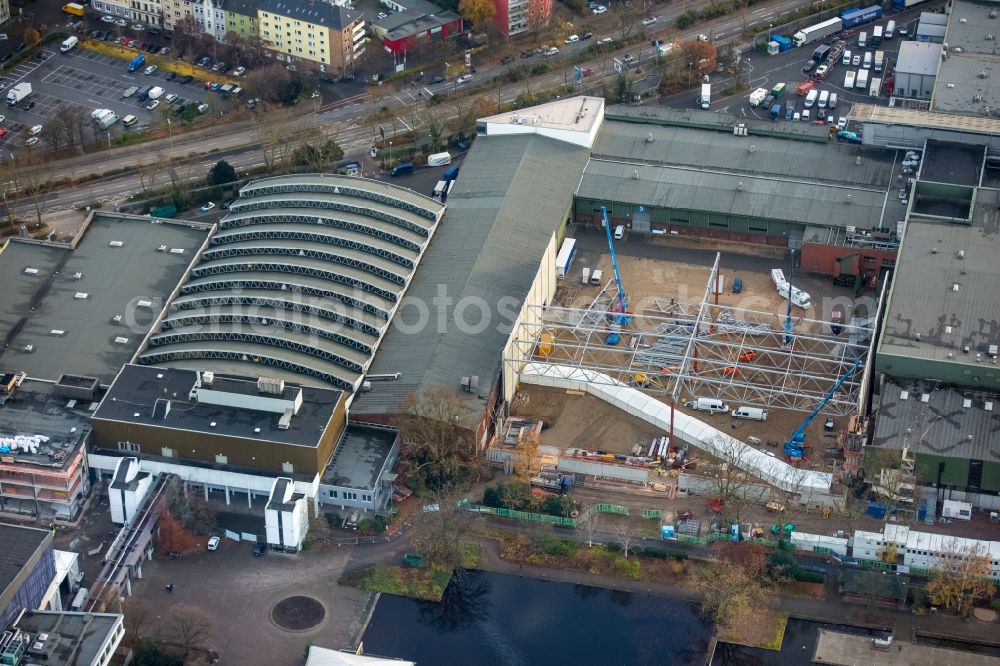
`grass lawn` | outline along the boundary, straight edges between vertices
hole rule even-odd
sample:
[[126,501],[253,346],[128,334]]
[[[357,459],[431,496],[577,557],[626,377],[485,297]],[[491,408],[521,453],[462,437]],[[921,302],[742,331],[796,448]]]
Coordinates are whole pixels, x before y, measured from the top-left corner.
[[341,584],[375,592],[379,592],[437,602],[441,600],[452,575],[451,571],[433,567],[414,567],[380,563],[347,575],[340,580]]
[[742,618],[731,626],[718,628],[718,638],[726,642],[773,650],[780,650],[783,640],[788,618],[787,614],[780,613],[773,611],[767,611],[760,613],[755,613],[752,618]]

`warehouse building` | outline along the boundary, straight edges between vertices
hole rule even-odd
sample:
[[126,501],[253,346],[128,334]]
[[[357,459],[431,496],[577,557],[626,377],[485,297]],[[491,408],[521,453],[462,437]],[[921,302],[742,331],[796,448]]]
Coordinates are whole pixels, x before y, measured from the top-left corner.
[[7,372],[26,374],[29,378],[57,380],[62,374],[96,378],[103,385],[109,384],[123,364],[129,362],[151,324],[159,317],[162,307],[195,260],[212,229],[211,225],[120,215],[93,214],[79,236],[67,243],[9,240],[0,253],[0,281],[6,286],[0,295],[0,333],[4,343],[0,350],[0,368]]
[[894,96],[915,99],[930,99],[934,89],[939,65],[941,64],[942,44],[928,42],[903,41],[900,46],[894,73]]
[[[607,207],[613,225],[622,224],[634,231],[656,234],[681,235],[801,249],[801,265],[808,270],[833,275],[840,271],[835,258],[867,247],[877,276],[886,260],[893,260],[898,242],[896,223],[906,210],[896,200],[887,200],[893,163],[892,154],[867,150],[859,146],[828,142],[825,128],[766,123],[722,115],[657,108],[614,108],[608,111],[576,193],[573,218],[577,224],[600,225],[602,206]],[[868,242],[873,233],[879,243]]]
[[604,106],[600,98],[577,97],[479,121],[483,135],[477,139],[448,198],[446,221],[427,250],[424,262],[428,269],[416,273],[407,295],[412,307],[402,310],[370,368],[370,373],[391,381],[371,381],[371,391],[361,392],[351,408],[352,420],[390,425],[404,409],[408,397],[426,387],[453,388],[468,410],[463,422],[480,446],[485,445],[516,387],[516,373],[502,362],[511,356],[517,329],[533,311],[529,306],[550,304],[556,288],[555,259],[573,204],[573,194],[589,155],[587,147],[600,127]]

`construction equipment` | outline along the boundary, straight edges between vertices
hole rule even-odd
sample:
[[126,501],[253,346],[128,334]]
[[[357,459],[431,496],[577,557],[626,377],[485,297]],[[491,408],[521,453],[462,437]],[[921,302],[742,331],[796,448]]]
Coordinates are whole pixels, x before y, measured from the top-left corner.
[[602,206],[601,211],[612,263],[612,267],[617,289],[617,303],[612,307],[611,322],[611,329],[605,338],[605,344],[616,345],[621,339],[621,328],[628,325],[631,319],[626,296],[621,279],[614,246],[610,222],[606,206]]
[[802,459],[804,452],[805,430],[819,413],[823,409],[843,383],[855,372],[862,363],[862,359],[858,359],[850,369],[834,384],[814,410],[809,414],[792,434],[788,441],[784,444],[783,451],[786,456],[793,459]]

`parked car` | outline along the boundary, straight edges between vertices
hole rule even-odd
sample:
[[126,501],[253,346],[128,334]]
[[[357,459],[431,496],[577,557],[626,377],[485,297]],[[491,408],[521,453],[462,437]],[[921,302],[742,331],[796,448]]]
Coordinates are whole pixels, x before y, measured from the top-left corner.
[[593,33],[591,32],[587,32],[580,36],[581,41],[582,40],[587,40],[592,38],[593,37]]
[[554,56],[558,54],[560,50],[556,47],[552,45],[545,53],[546,56]]
[[513,56],[508,55],[501,58],[500,64],[502,65],[506,65],[511,64],[514,60]]
[[37,136],[33,136],[28,138],[25,142],[26,147],[31,147],[37,144],[39,140]]
[[474,77],[470,74],[464,74],[459,76],[455,83],[461,85],[470,82]]
[[145,107],[147,110],[152,111],[156,109],[159,105],[160,104],[160,100],[156,99],[158,100],[153,100],[148,103]]
[[565,44],[570,44],[575,43],[579,41],[579,36],[575,34],[573,34],[568,36],[565,40]]
[[189,75],[183,75],[176,80],[180,84],[187,84],[193,81],[193,76]]
[[200,207],[200,212],[204,213],[209,211],[215,208],[215,203],[210,201]]
[[131,25],[131,29],[138,32],[142,32],[145,31],[145,26],[142,24],[138,23]]
[[221,539],[217,536],[213,536],[208,540],[207,547],[207,551],[216,551],[220,545]]
[[173,103],[180,98],[177,94],[170,93],[165,96],[166,101],[169,103]]
[[30,100],[22,107],[26,110],[31,110],[36,106],[36,102],[34,100]]
[[170,51],[170,47],[165,46],[159,49],[159,54],[162,55],[166,55],[171,52]]
[[36,136],[40,134],[43,130],[43,125],[35,125],[30,128],[29,133],[32,136]]
[[598,5],[592,8],[592,14],[599,15],[607,12],[607,7],[602,5]]
[[233,71],[233,75],[238,77],[244,75],[247,69],[243,66],[239,66]]
[[642,25],[647,26],[655,24],[657,22],[657,18],[655,17],[650,16],[643,19],[642,20]]
[[436,75],[429,80],[429,85],[432,85],[444,82],[446,78],[440,75]]
[[105,23],[113,24],[115,21],[114,17],[107,15],[105,15],[101,17],[101,21]]
[[151,75],[159,69],[156,65],[150,65],[145,68],[144,73],[144,74],[148,76]]
[[820,79],[820,80],[824,78],[829,70],[829,66],[825,64],[819,66],[816,70],[814,74],[815,78]]
[[8,133],[8,131],[4,128],[0,127],[0,138],[1,138],[5,137]]
[[170,71],[165,75],[165,80],[170,81],[172,81],[177,78],[177,76],[176,72]]
[[197,110],[198,113],[201,114],[203,113],[209,108],[207,103],[202,103],[198,105]]

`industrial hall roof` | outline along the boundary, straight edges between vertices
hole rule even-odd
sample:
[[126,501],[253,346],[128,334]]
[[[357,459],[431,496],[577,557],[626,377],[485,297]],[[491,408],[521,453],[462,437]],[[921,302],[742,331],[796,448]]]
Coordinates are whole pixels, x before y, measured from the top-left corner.
[[716,119],[707,124],[700,115],[691,117],[658,109],[632,117],[616,107],[607,114],[576,196],[596,201],[630,203],[638,205],[839,227],[850,225],[862,227],[880,227],[892,163],[889,155],[848,144],[815,140],[790,133],[759,129],[757,123],[741,121],[751,134],[736,135],[732,125]]
[[[449,196],[446,215],[406,296],[422,304],[432,316],[420,326],[420,307],[402,310],[371,365],[372,374],[400,375],[396,381],[372,381],[372,391],[360,393],[352,406],[352,414],[396,414],[406,396],[426,386],[460,387],[462,377],[479,376],[480,391],[488,394],[500,372],[513,318],[519,315],[549,243],[565,220],[572,202],[572,196],[589,152],[586,148],[534,134],[477,137]],[[446,298],[450,304],[439,310],[439,298]],[[469,401],[478,402],[477,392],[467,393]],[[472,302],[485,307],[456,307]],[[483,404],[470,408],[483,413]]]
[[[997,307],[997,295],[1000,291],[1000,264],[996,261],[1000,253],[1000,190],[977,188],[971,224],[934,220],[911,216],[907,223],[883,325],[883,331],[878,352],[907,358],[943,361],[996,373],[995,358],[988,358],[992,346],[1000,346],[1000,314]],[[893,370],[886,366],[885,371],[892,374]]]
[[976,459],[1000,464],[1000,394],[939,386],[931,381],[888,378],[882,386],[872,445],[900,450],[905,446],[914,453],[966,459]]
[[208,237],[213,225],[96,212],[74,244],[15,239],[8,241],[0,253],[0,339],[0,368],[9,372],[23,372],[36,379],[56,380],[62,373],[96,378],[108,385],[123,364],[131,360],[151,323],[160,315],[163,305],[197,256]]
[[261,374],[260,366],[268,366],[267,374],[283,379],[352,391],[357,388],[443,213],[444,204],[404,188],[366,179],[329,175],[292,175],[253,181],[244,187],[179,292],[158,330],[154,331],[138,360],[142,363],[255,376]]

